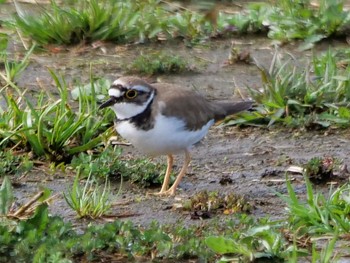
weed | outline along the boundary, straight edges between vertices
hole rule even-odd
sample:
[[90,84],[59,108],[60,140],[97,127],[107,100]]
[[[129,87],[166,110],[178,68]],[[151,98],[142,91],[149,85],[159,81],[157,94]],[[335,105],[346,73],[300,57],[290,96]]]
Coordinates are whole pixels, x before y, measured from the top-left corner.
[[149,75],[161,74],[165,74],[180,73],[184,71],[189,69],[188,65],[185,61],[185,59],[179,56],[175,56],[164,52],[153,52],[146,54],[142,54],[136,58],[128,68],[129,73],[137,73]]
[[13,61],[9,60],[8,55],[4,55],[4,58],[0,58],[0,60],[4,60],[5,71],[5,75],[0,75],[5,81],[7,85],[11,85],[9,83],[13,82],[17,76],[18,78],[21,73],[22,73],[29,64],[29,58],[33,51],[35,47],[35,45],[33,45],[27,52],[23,59],[19,61]]
[[0,130],[0,146],[4,147],[15,146],[18,148],[32,150],[36,156],[44,156],[48,159],[56,162],[69,161],[74,154],[91,149],[99,145],[112,131],[112,129],[107,129],[111,121],[111,115],[105,115],[101,117],[97,113],[97,103],[96,98],[91,102],[91,97],[83,96],[79,96],[79,105],[77,113],[69,102],[69,96],[67,84],[57,76],[54,72],[50,72],[59,92],[60,99],[54,100],[50,94],[48,98],[44,92],[40,93],[34,103],[22,92],[15,86],[19,97],[15,97],[8,89],[6,94],[3,95],[7,103],[7,109],[1,113]]
[[[50,254],[58,256],[60,251],[64,248],[71,246],[72,248],[72,236],[74,233],[70,224],[65,223],[60,219],[56,217],[50,218],[46,203],[37,208],[34,214],[30,219],[24,220],[19,222],[16,227],[8,227],[4,225],[0,225],[0,236],[1,241],[0,252],[0,260],[3,262],[9,262],[13,261],[22,262],[30,261],[35,262],[46,262],[46,259],[50,257]],[[63,243],[57,240],[68,240],[68,243],[64,245]],[[64,254],[60,254],[61,259],[64,259]]]
[[327,182],[334,176],[333,171],[335,165],[335,161],[334,158],[330,157],[323,157],[325,158],[317,157],[313,157],[305,166],[305,176],[307,176],[310,180],[311,181],[317,183],[322,183]]
[[[8,45],[8,41],[9,37],[8,35],[4,33],[0,33],[0,54],[2,59],[3,57],[6,53]],[[3,62],[1,59],[0,61],[3,63]]]
[[124,165],[120,158],[122,151],[122,149],[118,147],[108,147],[103,151],[96,155],[84,153],[80,153],[76,156],[74,156],[70,164],[74,169],[79,169],[83,177],[88,177],[91,172],[93,176],[97,176],[103,178],[110,176],[116,175],[117,174],[121,174],[124,170]]
[[220,262],[236,261],[239,260],[252,262],[258,259],[262,260],[267,259],[272,262],[282,262],[289,257],[289,250],[288,245],[279,231],[272,226],[268,225],[254,225],[256,226],[249,225],[247,229],[234,232],[229,237],[221,236],[210,236],[205,239],[207,246],[214,251],[222,256]]
[[247,5],[246,10],[235,15],[223,17],[219,23],[223,24],[221,27],[227,30],[234,28],[234,31],[239,33],[256,32],[267,32],[268,37],[284,42],[296,39],[304,39],[301,49],[307,49],[312,48],[315,43],[321,40],[336,34],[340,35],[345,34],[344,28],[349,24],[350,17],[344,7],[344,0],[339,0],[335,1],[321,0],[316,6],[311,0],[301,0],[297,1],[289,0],[284,0],[271,3],[254,3]]
[[[132,183],[135,183],[143,187],[157,186],[162,184],[165,174],[166,169],[166,165],[164,165],[150,161],[149,159],[137,159],[126,162],[127,171],[124,175],[124,177],[129,178]],[[174,181],[174,176],[171,174],[170,183],[171,185]]]
[[321,249],[320,253],[315,252],[317,251],[313,246],[312,257],[313,262],[320,262],[324,263],[331,262],[339,262],[340,255],[335,251],[335,246],[338,240],[339,240],[339,236],[337,234]]
[[305,176],[305,182],[307,194],[306,201],[302,201],[297,195],[288,179],[287,182],[288,196],[283,196],[279,194],[283,200],[287,203],[290,216],[288,220],[289,223],[293,229],[297,229],[300,235],[306,234],[311,235],[334,234],[343,232],[347,233],[350,228],[350,222],[349,218],[350,208],[350,199],[348,198],[350,195],[350,188],[349,184],[345,184],[335,190],[331,188],[327,197],[320,193],[315,193],[309,180]]
[[270,28],[266,25],[266,21],[272,11],[271,6],[267,3],[262,3],[256,2],[258,3],[249,3],[245,10],[234,15],[226,16],[222,14],[219,16],[218,23],[219,24],[218,28],[223,32],[232,32],[242,34],[249,33],[253,33],[266,32]]
[[[190,18],[184,14],[173,14],[161,5],[156,0],[140,1],[127,1],[121,2],[99,1],[94,0],[86,2],[74,2],[70,7],[60,7],[54,0],[47,9],[43,8],[41,13],[35,16],[25,14],[19,5],[17,5],[17,15],[15,24],[25,35],[29,36],[38,43],[44,45],[49,43],[68,44],[78,43],[82,41],[106,40],[120,42],[127,42],[131,41],[144,42],[150,39],[157,39],[160,33],[167,36],[172,35],[194,37],[199,34],[200,29],[198,26],[200,20],[200,16],[191,14]],[[105,12],[105,10],[110,10],[110,12]],[[191,17],[197,17],[192,20]]]
[[[300,257],[304,257],[311,254],[304,247],[312,244],[312,262],[318,262],[319,259],[323,262],[330,262],[336,258],[335,250],[334,249],[337,241],[341,238],[343,233],[345,238],[349,230],[350,224],[349,218],[350,206],[350,187],[348,183],[333,191],[331,188],[327,197],[319,193],[315,194],[312,188],[312,184],[305,177],[307,192],[307,198],[305,201],[298,197],[289,180],[287,180],[288,195],[277,194],[287,203],[288,219],[279,221],[273,222],[268,219],[257,221],[244,215],[239,222],[234,224],[226,223],[224,227],[226,231],[220,235],[215,235],[207,236],[205,240],[208,247],[222,256],[219,262],[225,262],[234,260],[253,261],[259,259],[267,259],[274,262],[283,262],[292,258],[296,262]],[[330,242],[326,246],[322,245],[322,251],[316,250],[316,243],[319,238],[327,239],[331,238]],[[292,244],[285,240],[287,232],[292,233]],[[284,231],[285,237],[282,234]]]
[[12,151],[8,150],[9,151],[1,151],[0,154],[0,177],[6,175],[14,174],[19,175],[29,172],[33,167],[33,162],[30,158],[28,154],[22,155],[15,155]]
[[[41,8],[41,12],[35,15],[27,14],[20,5],[16,3],[17,16],[14,25],[22,31],[24,35],[30,36],[36,42],[43,45],[50,43],[72,44],[84,41],[109,40],[121,43],[133,41],[142,43],[150,39],[158,39],[162,40],[172,38],[181,37],[191,42],[195,42],[216,34],[225,34],[254,32],[267,32],[270,38],[286,41],[294,39],[305,39],[304,48],[310,48],[314,43],[337,33],[343,34],[344,29],[349,22],[350,18],[344,8],[344,0],[331,1],[323,0],[316,6],[309,0],[303,0],[297,1],[285,0],[274,3],[256,3],[248,4],[244,10],[236,14],[219,13],[212,22],[208,20],[206,14],[202,14],[188,10],[170,11],[165,1],[150,0],[146,1],[126,1],[122,2],[98,1],[94,0],[86,2],[75,1],[69,6],[62,7],[52,0],[50,7]],[[107,14],[105,10],[111,10]]]
[[23,58],[19,60],[11,59],[9,57],[9,53],[7,52],[8,40],[9,36],[3,33],[0,33],[0,63],[4,65],[4,72],[0,72],[0,76],[5,82],[6,83],[2,86],[9,86],[13,85],[14,80],[23,72],[28,65],[29,63],[29,58],[35,48],[35,45],[31,45],[33,46],[28,50]]
[[[314,242],[310,253],[305,249],[298,247],[297,236],[291,244],[285,240],[281,230],[287,229],[294,231],[285,220],[273,221],[268,218],[255,219],[244,214],[234,215],[233,219],[223,222],[215,221],[210,226],[206,225],[187,227],[179,224],[164,226],[154,222],[145,228],[138,227],[129,221],[116,221],[102,225],[90,224],[83,232],[77,233],[70,223],[65,223],[62,218],[49,216],[47,205],[43,204],[37,208],[34,214],[31,218],[21,221],[16,226],[0,224],[0,259],[5,262],[10,261],[15,257],[17,261],[33,261],[33,259],[45,261],[50,257],[62,260],[71,260],[80,261],[81,258],[98,261],[102,261],[106,256],[106,252],[115,254],[128,260],[141,259],[145,261],[152,260],[180,260],[186,258],[197,258],[204,262],[212,262],[215,258],[214,252],[222,256],[220,263],[235,260],[251,261],[256,260],[265,260],[272,262],[296,261],[305,256],[312,255],[313,262],[324,259],[335,259],[334,248],[339,236],[337,231],[326,247],[319,252]],[[295,232],[301,234],[298,225]],[[305,228],[311,226],[306,224]],[[348,192],[344,195],[349,196]]]
[[105,182],[103,190],[96,184],[91,177],[92,173],[91,171],[87,179],[83,188],[79,185],[79,180],[81,173],[80,169],[78,168],[77,174],[75,177],[74,182],[70,191],[66,194],[63,195],[68,205],[77,213],[80,218],[88,217],[93,219],[100,218],[106,215],[111,208],[110,195],[110,185],[107,177],[105,178]]
[[278,51],[275,52],[269,71],[259,67],[261,71],[263,86],[262,90],[250,89],[252,96],[258,104],[255,112],[242,113],[241,118],[226,123],[229,125],[240,123],[251,123],[254,125],[261,125],[266,123],[270,126],[277,122],[290,126],[304,126],[308,128],[326,128],[332,125],[346,127],[350,125],[350,109],[349,111],[350,99],[348,73],[349,69],[347,64],[342,64],[344,68],[338,66],[338,61],[345,61],[330,50],[321,57],[314,56],[310,65],[307,65],[303,71],[298,70],[291,61],[281,63],[278,58]]
[[[78,85],[71,91],[71,95],[74,100],[78,101],[84,99],[90,101],[92,104],[96,101],[102,101],[108,93],[108,90],[111,85],[110,81],[108,79],[102,78],[98,78],[83,86]],[[92,75],[90,79],[93,79]]]
[[252,207],[250,203],[242,196],[237,195],[233,193],[224,194],[223,193],[202,191],[197,193],[187,201],[183,205],[185,209],[188,209],[198,214],[198,212],[204,212],[215,213],[219,211],[224,214],[230,214],[243,212],[244,213],[249,213]]
[[91,224],[84,232],[79,234],[73,230],[72,224],[64,222],[61,218],[49,216],[47,205],[42,205],[37,208],[35,213],[30,219],[24,220],[18,223],[17,227],[11,227],[4,225],[0,225],[0,260],[5,262],[12,261],[15,257],[17,262],[27,261],[40,262],[47,262],[48,258],[53,257],[63,260],[79,259],[80,257],[98,260],[103,259],[106,251],[117,254],[132,259],[143,257],[149,259],[176,258],[182,258],[187,255],[196,256],[201,256],[205,259],[213,255],[208,252],[203,243],[198,237],[199,230],[182,228],[165,228],[157,223],[153,223],[146,228],[140,228],[134,225],[129,221],[122,222],[118,220],[112,223],[95,225]]
[[[122,151],[121,147],[107,147],[104,151],[97,155],[93,155],[81,153],[77,156],[74,156],[70,165],[75,169],[80,169],[83,176],[87,177],[91,173],[95,176],[104,178],[107,177],[120,177],[124,180],[127,180],[137,184],[143,187],[147,187],[161,184],[165,173],[166,165],[155,164],[147,159],[130,159],[132,160],[123,159],[121,155]],[[173,177],[170,178],[173,182]]]
[[278,39],[284,41],[292,39],[305,39],[306,44],[305,48],[310,48],[312,44],[330,36],[340,31],[343,26],[349,23],[350,18],[344,8],[344,1],[340,0],[333,1],[323,0],[319,1],[318,5],[312,5],[311,1],[307,0],[291,1],[293,0],[283,0],[278,2],[269,15],[266,22],[269,26],[269,31],[268,36],[274,39]]
[[0,190],[0,215],[2,216],[6,215],[10,212],[10,208],[13,203],[14,199],[14,196],[12,186],[10,181],[8,177],[6,176],[5,176],[2,183]]

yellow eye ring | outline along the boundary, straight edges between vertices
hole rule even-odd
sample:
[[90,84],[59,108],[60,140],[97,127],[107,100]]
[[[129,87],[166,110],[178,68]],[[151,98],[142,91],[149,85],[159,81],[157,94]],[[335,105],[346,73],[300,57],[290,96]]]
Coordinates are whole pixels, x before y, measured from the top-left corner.
[[136,90],[132,89],[131,90],[127,90],[125,94],[125,97],[128,99],[134,99],[138,94],[138,92]]

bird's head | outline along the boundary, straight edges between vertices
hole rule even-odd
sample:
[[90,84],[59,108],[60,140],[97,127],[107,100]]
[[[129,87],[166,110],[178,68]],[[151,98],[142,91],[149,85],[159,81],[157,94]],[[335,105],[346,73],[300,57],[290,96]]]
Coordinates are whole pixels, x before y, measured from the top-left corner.
[[141,79],[136,77],[121,77],[114,81],[110,88],[108,92],[109,96],[109,99],[99,106],[99,110],[107,107],[111,107],[114,111],[118,119],[127,119],[139,114],[144,111],[147,107],[152,101],[157,91],[150,85]]

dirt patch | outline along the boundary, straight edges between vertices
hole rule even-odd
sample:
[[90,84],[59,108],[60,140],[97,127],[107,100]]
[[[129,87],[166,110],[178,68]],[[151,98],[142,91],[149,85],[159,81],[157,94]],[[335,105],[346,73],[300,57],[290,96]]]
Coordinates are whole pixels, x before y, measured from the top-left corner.
[[[204,190],[211,191],[217,191],[221,193],[232,193],[243,196],[253,205],[252,214],[260,217],[268,215],[274,218],[282,217],[285,205],[274,192],[286,193],[285,172],[290,165],[302,165],[314,156],[332,156],[348,164],[350,163],[347,146],[350,140],[350,131],[343,131],[328,135],[317,133],[296,134],[291,132],[281,131],[268,131],[253,129],[242,129],[232,128],[226,129],[214,128],[203,142],[192,150],[193,159],[190,170],[180,185],[180,190],[175,198],[156,198],[152,196],[148,197],[146,193],[151,190],[141,190],[135,187],[124,191],[125,199],[141,201],[129,203],[128,207],[134,212],[141,214],[130,219],[139,224],[149,224],[153,219],[169,225],[180,221],[193,224],[190,214],[176,208],[178,204],[182,203],[197,193]],[[304,181],[301,175],[291,175],[294,180],[293,184],[298,194],[305,195]],[[231,183],[223,185],[219,182],[224,177],[233,179]],[[328,186],[319,186],[320,191],[328,192]],[[231,216],[221,214],[221,218],[228,218]]]
[[[311,158],[317,156],[331,156],[340,160],[345,164],[350,164],[349,150],[350,134],[349,130],[333,130],[314,132],[305,132],[273,129],[247,128],[229,128],[213,127],[207,137],[193,149],[191,167],[180,185],[178,193],[175,198],[161,198],[147,195],[147,191],[156,191],[160,189],[141,189],[134,185],[125,184],[120,195],[116,198],[119,204],[113,207],[112,214],[133,215],[126,218],[137,224],[146,225],[155,219],[165,225],[182,221],[186,224],[196,224],[201,221],[191,220],[190,213],[176,207],[198,192],[204,190],[238,194],[243,196],[253,205],[252,214],[260,217],[267,215],[276,218],[283,216],[285,204],[276,196],[275,191],[286,193],[285,178],[285,170],[291,165],[305,164]],[[71,48],[57,54],[35,54],[30,65],[17,81],[20,87],[27,88],[35,93],[44,87],[56,92],[47,68],[51,68],[61,73],[72,87],[77,83],[88,83],[90,64],[94,76],[112,79],[125,74],[125,67],[139,54],[161,49],[186,58],[193,67],[193,72],[179,75],[167,75],[149,79],[155,81],[175,83],[189,89],[195,89],[213,99],[239,99],[242,95],[247,97],[246,86],[257,89],[261,86],[260,75],[256,67],[251,64],[241,63],[230,65],[226,63],[233,45],[248,51],[251,57],[267,68],[275,51],[267,38],[251,37],[243,38],[238,38],[214,41],[209,44],[188,48],[180,42],[163,44],[117,46],[110,44],[103,44],[103,48],[93,48],[89,46],[83,46]],[[28,175],[16,189],[16,195],[19,200],[26,199],[43,186],[50,188],[58,196],[50,207],[51,213],[59,215],[82,227],[86,222],[76,219],[73,211],[69,209],[62,195],[72,184],[72,174],[61,174],[49,175],[44,167]],[[304,64],[311,52],[300,53],[297,49],[297,45],[290,45],[281,49],[281,56],[291,52],[296,59],[296,63]],[[297,192],[302,195],[306,192],[301,175],[293,175],[294,179],[293,184]],[[133,147],[124,147],[124,154],[142,157]],[[326,50],[329,45],[344,45],[338,42],[320,44],[319,51]],[[182,166],[182,155],[176,161],[176,169]],[[228,184],[219,183],[223,177],[230,180]],[[320,190],[327,192],[327,186],[319,186]],[[229,218],[231,215],[216,215],[221,218]],[[157,161],[165,162],[165,157],[159,157]],[[114,184],[115,194],[119,186]]]
[[[172,224],[183,221],[184,225],[201,223],[201,221],[191,219],[191,213],[181,207],[186,201],[197,193],[204,190],[230,194],[242,195],[253,207],[250,212],[257,217],[268,216],[275,218],[279,218],[284,215],[285,205],[275,192],[286,193],[285,176],[287,168],[291,165],[303,165],[313,157],[331,156],[341,161],[345,164],[350,164],[348,148],[350,141],[350,133],[347,129],[328,133],[313,132],[303,133],[284,131],[272,131],[248,128],[244,129],[234,128],[228,128],[222,129],[215,126],[201,144],[196,146],[192,151],[193,160],[187,175],[180,185],[178,193],[175,197],[167,198],[154,197],[146,193],[159,191],[159,189],[143,189],[131,184],[124,184],[122,193],[115,197],[117,205],[113,207],[112,213],[120,216],[132,221],[137,224],[146,225],[155,220],[163,224]],[[72,175],[48,176],[43,173],[36,172],[37,177],[27,176],[30,181],[24,182],[16,191],[16,196],[22,200],[36,192],[43,186],[50,188],[57,197],[50,207],[51,214],[59,215],[81,227],[85,225],[86,221],[76,220],[74,212],[68,207],[61,194],[72,186]],[[305,192],[304,180],[301,175],[288,175],[292,178],[295,190],[300,196],[304,196]],[[126,147],[123,153],[137,157],[144,157],[131,147]],[[328,185],[317,186],[318,191],[328,193]],[[214,215],[214,218],[228,219],[231,215],[222,214]],[[229,183],[223,185],[221,181],[222,177],[231,179]],[[181,155],[176,161],[176,167],[180,168],[182,160]],[[348,178],[349,174],[342,174],[345,183]],[[120,186],[114,183],[115,194]],[[165,162],[165,157],[154,160]],[[39,178],[46,179],[38,184]]]

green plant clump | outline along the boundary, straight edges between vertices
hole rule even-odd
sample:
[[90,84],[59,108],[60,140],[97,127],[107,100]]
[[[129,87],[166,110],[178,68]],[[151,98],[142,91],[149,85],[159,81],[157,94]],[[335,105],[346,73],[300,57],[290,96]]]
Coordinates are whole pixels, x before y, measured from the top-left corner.
[[[194,258],[204,262],[214,260],[214,252],[222,256],[219,262],[225,262],[235,260],[246,262],[261,260],[272,262],[296,261],[311,256],[314,263],[321,259],[328,259],[324,262],[334,262],[337,256],[336,244],[346,239],[349,231],[350,195],[350,186],[346,184],[325,196],[321,194],[314,194],[311,183],[306,180],[307,200],[298,198],[289,180],[287,180],[288,193],[284,195],[278,194],[287,204],[287,219],[273,221],[269,218],[256,219],[244,214],[234,214],[232,220],[220,221],[214,221],[209,225],[202,224],[198,226],[186,227],[180,224],[165,226],[154,223],[145,228],[135,226],[129,221],[116,221],[102,225],[89,225],[83,232],[78,234],[69,223],[65,223],[62,218],[49,216],[47,204],[41,204],[36,210],[33,216],[28,219],[10,224],[0,224],[0,262],[12,262],[15,258],[17,262],[69,262],[74,259],[78,261],[83,258],[92,261],[103,261],[106,256],[110,258],[110,254],[117,255],[126,260],[142,259],[146,261],[167,259],[172,260],[180,260],[186,258]],[[12,201],[9,180],[1,186],[1,210],[4,215]],[[317,240],[323,238],[330,239],[321,250],[317,246]]]
[[[268,262],[299,262],[300,259],[304,259],[311,256],[313,262],[334,262],[341,257],[341,253],[336,249],[337,245],[346,242],[350,224],[349,216],[350,212],[350,185],[348,183],[334,190],[331,187],[328,195],[324,195],[320,193],[315,193],[309,180],[305,176],[305,181],[307,196],[305,201],[303,197],[298,197],[296,192],[293,188],[291,181],[286,178],[287,186],[287,194],[277,193],[286,204],[287,218],[272,222],[268,219],[262,219],[257,222],[252,220],[251,217],[241,218],[240,224],[235,224],[233,228],[229,222],[223,226],[226,231],[217,235],[212,235],[206,236],[205,241],[208,247],[223,257],[218,262],[229,262],[233,261],[254,262],[257,260],[268,260]],[[329,240],[325,244],[324,240]]]
[[102,190],[97,184],[91,177],[92,172],[91,171],[85,183],[84,187],[80,187],[79,180],[81,170],[78,168],[77,174],[71,189],[68,193],[64,194],[64,197],[67,203],[78,215],[81,218],[85,217],[93,219],[99,218],[105,216],[109,211],[111,207],[110,194],[110,184],[107,177],[105,179],[105,184]]
[[295,66],[293,62],[289,60],[283,63],[278,60],[278,52],[275,53],[269,72],[258,65],[262,75],[262,80],[263,86],[261,90],[250,89],[253,98],[258,104],[255,111],[242,114],[240,119],[229,121],[228,125],[240,123],[251,123],[255,125],[263,125],[267,123],[269,127],[276,122],[295,127],[320,128],[326,128],[332,125],[340,127],[350,127],[350,65],[338,54],[344,54],[330,50],[321,56],[313,56],[311,63],[301,70]]
[[344,8],[344,0],[320,0],[317,6],[310,0],[284,0],[271,3],[250,3],[241,12],[233,14],[221,12],[210,21],[205,13],[196,12],[185,9],[173,10],[173,5],[165,1],[150,0],[144,1],[103,1],[92,0],[88,1],[75,1],[70,5],[60,5],[52,0],[50,7],[42,8],[38,15],[27,14],[20,5],[16,3],[17,15],[15,24],[25,35],[29,36],[36,42],[42,45],[50,43],[65,44],[73,44],[85,41],[109,40],[120,43],[131,42],[144,42],[151,39],[160,40],[182,37],[193,42],[215,35],[222,35],[235,33],[264,32],[271,38],[286,41],[294,39],[305,39],[305,48],[312,47],[313,43],[336,34],[345,34],[345,29],[349,24],[350,16]]
[[146,54],[142,54],[135,59],[129,67],[128,65],[128,71],[131,73],[137,73],[149,75],[162,74],[167,74],[180,73],[186,70],[189,70],[189,67],[184,58],[163,52],[153,52]]
[[316,183],[324,183],[330,181],[334,176],[334,169],[336,162],[332,157],[315,157],[311,159],[310,159],[306,165],[304,165],[304,174],[309,178],[311,182]]
[[320,40],[328,37],[342,30],[342,27],[349,24],[350,20],[350,17],[348,12],[344,10],[344,0],[338,0],[331,1],[327,0],[320,0],[315,6],[311,0],[300,0],[296,1],[292,0],[284,0],[275,2],[277,4],[268,18],[269,30],[268,36],[273,39],[285,40],[298,39],[306,39],[305,42],[311,44]]
[[[102,178],[119,176],[124,180],[130,181],[144,187],[159,185],[161,184],[165,174],[166,166],[160,164],[154,163],[147,159],[132,159],[128,160],[121,157],[122,149],[119,147],[107,147],[104,151],[97,155],[94,155],[83,153],[73,157],[71,164],[72,168],[81,170],[81,175],[87,177],[91,173],[93,176]],[[173,177],[170,178],[173,182]]]
[[177,228],[167,229],[155,223],[144,229],[133,225],[130,221],[124,222],[118,220],[112,223],[108,223],[103,225],[90,225],[84,232],[79,234],[75,231],[70,223],[65,223],[61,218],[49,216],[47,205],[40,205],[31,219],[19,222],[15,227],[11,226],[0,225],[0,261],[3,262],[70,262],[86,258],[91,261],[97,260],[102,262],[107,253],[116,253],[126,260],[131,260],[142,257],[150,259],[175,258],[179,259],[189,256],[195,256],[204,259],[211,257],[213,253],[207,250],[203,242],[198,239],[198,231],[194,228]]
[[[86,151],[98,146],[112,133],[112,129],[108,129],[113,118],[109,113],[101,116],[97,113],[97,101],[96,96],[85,96],[82,93],[78,100],[78,108],[76,111],[69,99],[67,84],[54,73],[50,71],[59,92],[60,99],[56,99],[50,94],[42,92],[35,98],[29,98],[15,86],[7,89],[1,93],[7,103],[7,109],[0,111],[0,147],[4,148],[16,146],[17,149],[27,150],[31,151],[38,157],[44,156],[47,159],[56,162],[69,162],[73,155],[77,153]],[[13,87],[17,94],[13,95]],[[91,102],[91,97],[94,98]]]
[[193,38],[200,34],[201,29],[200,16],[187,12],[179,14],[175,14],[169,11],[156,0],[139,1],[102,1],[93,0],[89,1],[76,1],[70,6],[60,6],[53,0],[50,6],[37,15],[27,15],[17,4],[17,15],[15,24],[25,35],[29,36],[39,44],[57,43],[58,44],[72,44],[86,41],[107,40],[122,43],[133,41],[143,42],[149,39],[158,38],[159,32],[168,36],[179,36]]
[[0,151],[0,177],[6,175],[14,174],[19,175],[30,171],[33,167],[33,162],[28,155],[15,155],[12,151],[8,150],[9,151]]
[[292,228],[298,230],[298,234],[302,235],[306,234],[310,236],[318,236],[326,234],[338,235],[338,233],[348,233],[350,230],[350,220],[349,216],[350,212],[350,185],[346,184],[334,190],[331,187],[328,197],[320,193],[315,193],[309,180],[305,177],[307,197],[306,201],[301,200],[297,195],[288,179],[287,182],[288,196],[281,196],[284,201],[288,204],[289,217],[288,221]]
[[[29,64],[29,58],[35,48],[35,45],[31,45],[33,46],[26,52],[25,56],[21,59],[20,60],[11,58],[10,54],[7,50],[8,46],[9,38],[8,34],[0,33],[0,63],[1,67],[3,63],[4,68],[4,72],[0,72],[0,76],[3,80],[5,84],[1,86],[9,86],[14,85],[13,82],[17,76],[18,78],[21,73],[22,73]],[[0,84],[2,84],[1,80]]]

